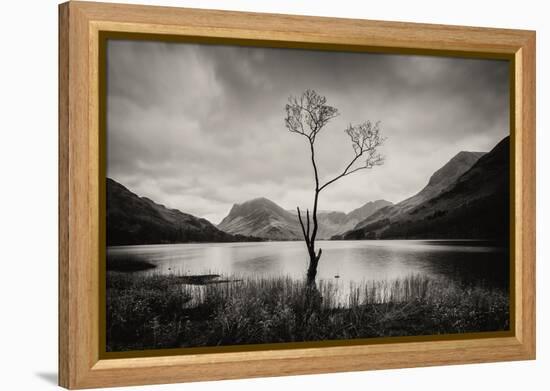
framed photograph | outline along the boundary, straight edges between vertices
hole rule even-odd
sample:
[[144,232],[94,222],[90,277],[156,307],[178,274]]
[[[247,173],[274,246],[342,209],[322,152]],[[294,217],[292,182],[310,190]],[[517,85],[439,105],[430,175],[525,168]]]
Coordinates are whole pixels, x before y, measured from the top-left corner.
[[60,4],[59,182],[59,311],[60,315],[59,382],[66,388],[84,388],[531,359],[535,359],[535,32],[528,31],[80,2]]

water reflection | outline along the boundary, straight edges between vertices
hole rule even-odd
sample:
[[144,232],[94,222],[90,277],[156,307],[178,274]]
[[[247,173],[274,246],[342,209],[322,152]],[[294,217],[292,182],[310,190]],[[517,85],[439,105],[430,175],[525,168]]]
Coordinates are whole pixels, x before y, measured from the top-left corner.
[[[481,241],[417,240],[379,240],[377,241],[319,241],[318,246],[324,249],[318,272],[319,279],[333,280],[339,275],[338,284],[346,285],[373,280],[384,280],[405,277],[411,274],[420,274],[430,276],[443,276],[464,284],[483,284],[507,289],[509,274],[509,257],[507,249],[497,246],[493,243]],[[139,258],[156,264],[158,268],[141,273],[179,273],[192,274],[215,273],[225,275],[263,277],[288,275],[294,278],[303,278],[308,262],[308,257],[304,242],[225,243],[123,246],[107,248],[108,258],[126,257]]]

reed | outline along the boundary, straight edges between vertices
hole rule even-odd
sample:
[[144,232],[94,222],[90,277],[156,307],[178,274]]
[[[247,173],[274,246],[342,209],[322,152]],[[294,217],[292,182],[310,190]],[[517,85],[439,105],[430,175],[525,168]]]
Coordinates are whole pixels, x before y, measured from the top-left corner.
[[509,329],[509,308],[507,292],[480,286],[462,286],[445,279],[415,275],[388,281],[368,281],[345,288],[331,281],[319,281],[315,290],[308,288],[304,282],[285,277],[259,278],[244,278],[233,276],[217,281],[178,275],[138,275],[110,272],[107,279],[107,351],[116,351],[184,347],[328,340],[396,336],[445,334],[505,330]]

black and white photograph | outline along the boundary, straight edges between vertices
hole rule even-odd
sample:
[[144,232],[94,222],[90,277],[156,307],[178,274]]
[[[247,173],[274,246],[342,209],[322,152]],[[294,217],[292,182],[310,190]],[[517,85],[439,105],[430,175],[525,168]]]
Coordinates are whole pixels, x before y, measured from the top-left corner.
[[355,340],[368,343],[378,338],[472,335],[510,330],[511,210],[510,61],[481,58],[281,48],[130,39],[108,39],[106,49],[106,111],[105,244],[106,352],[121,352],[164,349]]

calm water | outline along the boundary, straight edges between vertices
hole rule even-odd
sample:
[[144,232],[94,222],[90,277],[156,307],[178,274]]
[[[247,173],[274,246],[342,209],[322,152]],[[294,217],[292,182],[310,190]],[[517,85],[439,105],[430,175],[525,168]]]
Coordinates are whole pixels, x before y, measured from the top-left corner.
[[[359,283],[363,281],[393,279],[415,274],[427,275],[431,277],[444,276],[460,283],[473,284],[481,283],[490,286],[506,288],[508,283],[509,269],[509,257],[506,249],[481,241],[415,240],[375,240],[371,241],[319,241],[316,247],[324,249],[318,269],[318,279],[332,280],[340,284]],[[108,248],[107,253],[109,259],[115,260],[119,257],[146,260],[157,265],[156,269],[139,273],[172,273],[195,274],[215,273],[227,276],[231,275],[246,277],[290,276],[297,279],[304,277],[308,261],[307,251],[303,242],[226,243],[120,246]]]

